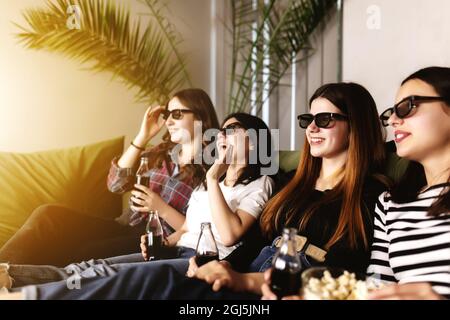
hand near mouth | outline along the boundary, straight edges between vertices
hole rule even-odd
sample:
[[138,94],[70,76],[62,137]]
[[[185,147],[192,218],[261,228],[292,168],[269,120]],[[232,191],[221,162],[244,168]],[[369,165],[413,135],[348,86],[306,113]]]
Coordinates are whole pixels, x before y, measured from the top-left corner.
[[211,166],[206,175],[207,179],[215,180],[219,180],[226,172],[231,162],[232,158],[233,150],[233,146],[231,145],[227,145],[224,151],[219,153],[219,158],[215,160],[214,164]]

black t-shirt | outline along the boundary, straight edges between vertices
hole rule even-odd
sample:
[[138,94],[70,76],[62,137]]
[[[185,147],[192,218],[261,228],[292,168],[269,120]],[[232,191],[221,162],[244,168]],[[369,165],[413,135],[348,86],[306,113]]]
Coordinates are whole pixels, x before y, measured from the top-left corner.
[[[369,246],[365,247],[362,239],[360,240],[358,248],[354,249],[348,245],[345,237],[339,240],[327,250],[327,254],[323,263],[325,266],[343,268],[350,271],[364,273],[368,265],[370,258],[370,246],[373,236],[373,227],[375,203],[378,197],[387,187],[376,179],[368,178],[364,186],[361,206],[363,209],[363,216],[365,228]],[[322,206],[313,213],[306,226],[299,234],[308,238],[309,242],[323,249],[330,238],[332,237],[337,227],[342,203],[342,198],[331,203]],[[310,197],[309,205],[320,200],[330,190],[324,191],[315,190]],[[286,227],[291,227],[298,228],[302,213],[296,215],[296,219],[292,219]],[[283,221],[277,230],[282,230],[284,222]]]
[[[338,241],[328,250],[323,264],[330,267],[337,267],[356,272],[365,273],[370,257],[370,246],[373,236],[373,225],[375,204],[380,194],[386,190],[386,186],[376,179],[368,178],[363,188],[362,204],[366,234],[369,243],[369,247],[365,248],[361,239],[361,244],[357,249],[353,249],[348,246],[344,238]],[[309,242],[321,248],[325,248],[325,245],[332,236],[337,227],[342,201],[337,201],[323,206],[313,214],[309,221],[305,231],[300,234],[307,237]],[[232,265],[235,270],[243,272],[247,271],[250,264],[257,257],[261,250],[266,245],[270,245],[274,239],[267,239],[262,236],[257,222],[244,237],[243,244],[225,258]],[[307,206],[321,199],[327,191],[321,191],[315,190],[309,198],[309,202]],[[291,221],[287,227],[291,227],[298,228],[298,223],[303,215],[301,213],[296,216],[297,219]],[[288,182],[296,172],[292,171],[285,174],[284,183]],[[282,230],[285,226],[282,220],[277,230]]]

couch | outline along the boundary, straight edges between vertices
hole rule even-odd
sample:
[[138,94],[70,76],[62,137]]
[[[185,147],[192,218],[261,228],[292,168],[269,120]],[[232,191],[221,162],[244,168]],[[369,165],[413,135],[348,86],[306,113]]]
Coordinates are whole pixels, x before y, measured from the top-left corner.
[[34,209],[41,205],[51,203],[64,205],[85,213],[101,217],[115,217],[120,214],[122,206],[122,197],[111,193],[107,190],[106,179],[109,170],[111,159],[123,152],[124,136],[79,147],[30,153],[16,153],[0,152],[0,247],[18,230],[30,215]]
[[[112,158],[123,153],[124,136],[113,139],[79,147],[31,153],[12,153],[0,152],[0,247],[19,229],[35,208],[44,204],[61,204],[88,214],[106,218],[113,218],[119,216],[122,210],[122,206],[127,204],[127,201],[122,201],[122,196],[110,193],[107,189],[106,180]],[[300,151],[280,151],[278,160],[281,168],[286,172],[296,168],[298,163]],[[386,174],[396,180],[403,172],[406,163],[399,160],[395,153],[389,152]]]

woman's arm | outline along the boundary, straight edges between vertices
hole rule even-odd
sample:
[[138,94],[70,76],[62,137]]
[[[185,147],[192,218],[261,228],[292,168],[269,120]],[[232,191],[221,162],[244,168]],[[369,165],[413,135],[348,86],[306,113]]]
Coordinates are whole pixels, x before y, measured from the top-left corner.
[[184,215],[168,204],[163,200],[159,194],[149,189],[148,187],[136,184],[131,197],[132,202],[140,206],[131,205],[130,207],[133,211],[145,213],[151,210],[157,210],[160,217],[166,221],[173,229],[177,230],[182,226],[185,221],[185,215]]
[[170,235],[166,238],[166,245],[173,247],[176,246],[177,243],[180,239],[182,235],[188,231],[186,223],[184,222],[180,228],[176,231]]
[[140,129],[137,135],[132,142],[139,148],[132,145],[128,148],[118,161],[118,166],[121,168],[132,168],[135,164],[139,158],[143,150],[138,149],[140,148],[144,148],[147,144],[161,129],[164,124],[164,120],[159,120],[159,116],[164,109],[164,107],[159,106],[155,108],[149,107],[145,113],[142,121]]
[[429,283],[407,283],[405,284],[396,284],[388,286],[384,288],[373,291],[369,296],[369,299],[378,300],[441,300],[445,298],[434,291],[432,287]]
[[195,257],[191,257],[189,261],[190,265],[188,271],[187,276],[197,278],[211,284],[214,291],[219,291],[221,288],[226,287],[237,292],[250,292],[258,295],[262,295],[261,287],[264,282],[264,273],[240,273],[235,271],[231,268],[230,264],[225,261],[212,261],[200,267],[196,266]]
[[[162,128],[164,121],[159,120],[159,115],[164,108],[158,107],[153,110],[148,108],[143,118],[140,130],[133,142],[137,147],[131,145],[122,155],[119,159],[113,159],[107,180],[107,188],[113,193],[122,194],[132,189],[134,181],[135,181],[134,176],[133,168],[140,157],[142,156],[143,150],[139,150],[145,147],[150,139]],[[147,150],[146,153],[150,153]]]
[[220,188],[218,180],[212,177],[208,177],[207,180],[209,204],[213,222],[219,233],[221,239],[225,246],[229,246],[233,245],[237,242],[256,220],[254,217],[245,211],[237,209],[235,213],[231,210],[226,202],[222,192]]
[[178,230],[183,227],[184,223],[186,219],[185,215],[181,213],[177,210],[171,206],[166,203],[161,199],[163,203],[162,204],[162,208],[158,210],[159,216],[167,222],[173,229]]

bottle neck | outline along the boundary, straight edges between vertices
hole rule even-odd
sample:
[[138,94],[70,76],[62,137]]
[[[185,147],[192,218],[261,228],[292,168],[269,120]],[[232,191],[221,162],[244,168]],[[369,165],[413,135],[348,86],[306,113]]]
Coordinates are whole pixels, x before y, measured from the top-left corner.
[[202,223],[201,226],[201,230],[202,232],[211,231],[211,224],[209,223]]
[[140,162],[140,166],[147,166],[148,164],[148,159],[147,158],[143,158]]
[[295,243],[296,230],[294,229],[290,229],[288,230],[284,230],[282,237],[282,241],[280,249],[280,253],[286,255],[295,255],[296,253],[296,241]]

